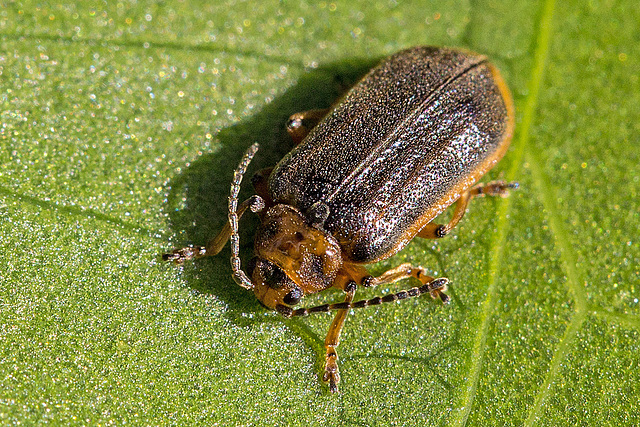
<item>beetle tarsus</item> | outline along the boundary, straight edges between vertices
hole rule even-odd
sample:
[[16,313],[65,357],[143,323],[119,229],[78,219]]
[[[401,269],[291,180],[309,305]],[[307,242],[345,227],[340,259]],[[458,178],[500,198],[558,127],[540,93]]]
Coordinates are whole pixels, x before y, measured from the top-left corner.
[[509,194],[509,190],[514,190],[520,187],[518,182],[508,182],[499,180],[497,181],[492,181],[486,184],[480,184],[470,190],[471,196],[481,196],[485,195],[490,196],[494,196],[507,197]]
[[449,304],[450,302],[450,297],[446,294],[443,292],[438,292],[438,295],[441,300],[443,303],[444,304]]
[[[275,308],[277,312],[283,316],[283,317],[288,318],[292,317],[294,314],[294,310],[293,310],[289,307],[282,304],[277,304]],[[295,310],[296,312],[300,310]]]
[[340,377],[339,370],[337,362],[337,354],[333,346],[328,346],[327,349],[325,367],[322,379],[324,382],[329,384],[329,390],[333,393],[338,393],[338,387],[337,385],[340,381]]
[[449,304],[450,300],[449,296],[444,293],[447,289],[447,286],[449,282],[447,278],[439,278],[431,281],[432,282],[427,283],[420,288],[421,292],[429,292],[433,299],[439,299],[445,304]]
[[166,253],[162,254],[163,261],[172,261],[177,264],[182,264],[186,261],[202,257],[206,255],[206,248],[202,246],[189,246],[182,248],[178,249],[174,249],[171,253]]

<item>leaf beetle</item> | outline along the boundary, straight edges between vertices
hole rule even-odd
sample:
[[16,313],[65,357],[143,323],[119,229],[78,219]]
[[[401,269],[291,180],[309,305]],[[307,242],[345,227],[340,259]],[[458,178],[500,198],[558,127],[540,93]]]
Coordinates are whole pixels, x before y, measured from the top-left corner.
[[[446,236],[459,223],[471,198],[487,195],[504,196],[518,184],[499,181],[473,185],[503,157],[510,143],[514,127],[514,108],[510,93],[498,70],[482,55],[462,50],[419,46],[392,55],[373,68],[330,109],[309,111],[292,115],[286,127],[297,146],[273,168],[257,172],[252,181],[256,194],[238,205],[238,195],[243,175],[259,146],[251,145],[234,173],[228,205],[228,223],[207,246],[185,247],[163,255],[163,259],[181,263],[190,259],[216,255],[230,239],[233,277],[240,286],[253,291],[261,303],[286,317],[307,315],[319,312],[337,311],[325,340],[326,357],[323,378],[332,392],[337,392],[340,379],[336,350],[348,310],[429,294],[445,303],[448,279],[430,277],[422,267],[403,264],[376,277],[371,276],[363,265],[386,259],[401,250],[416,236],[431,239]],[[248,209],[259,215],[261,223],[255,237],[255,256],[244,273],[239,256],[238,220]],[[415,278],[421,286],[380,297],[353,302],[357,288],[389,284],[407,278]],[[305,308],[293,308],[304,296],[322,291],[332,287],[342,290],[346,296],[344,302]],[[432,224],[433,219],[455,202],[452,218],[447,224]]]

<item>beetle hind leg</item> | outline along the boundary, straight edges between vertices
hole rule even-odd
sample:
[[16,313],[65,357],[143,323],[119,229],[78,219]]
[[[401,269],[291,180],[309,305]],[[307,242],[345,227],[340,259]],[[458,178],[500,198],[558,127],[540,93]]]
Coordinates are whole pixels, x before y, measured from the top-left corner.
[[296,145],[300,143],[307,135],[321,120],[331,109],[315,109],[297,113],[290,116],[286,126],[287,127],[287,131]]
[[431,239],[445,237],[455,227],[465,214],[468,204],[474,197],[489,196],[495,196],[506,197],[511,189],[517,189],[519,185],[517,182],[493,181],[486,184],[479,184],[462,194],[457,201],[453,215],[453,217],[447,225],[430,223],[425,226],[416,236]]

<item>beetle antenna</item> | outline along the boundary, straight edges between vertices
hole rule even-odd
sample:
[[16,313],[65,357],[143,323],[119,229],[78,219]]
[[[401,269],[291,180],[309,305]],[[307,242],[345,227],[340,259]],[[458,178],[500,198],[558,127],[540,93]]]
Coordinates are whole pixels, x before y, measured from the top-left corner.
[[449,281],[445,278],[438,278],[420,287],[416,287],[381,297],[376,297],[366,300],[362,300],[355,302],[345,302],[330,304],[326,304],[308,308],[293,309],[287,306],[280,304],[276,305],[276,310],[285,317],[303,317],[315,313],[330,312],[328,311],[351,309],[361,308],[374,305],[402,300],[413,297],[418,297],[428,292],[434,298],[440,298],[446,305],[449,301],[449,297],[444,292]]
[[[246,289],[251,289],[255,286],[241,268],[241,262],[239,256],[238,213],[237,215],[238,196],[243,176],[249,164],[259,148],[259,143],[255,143],[248,148],[238,166],[235,170],[228,201],[228,218],[231,231],[230,239],[231,253],[231,263],[234,281],[239,285]],[[261,211],[265,205],[264,200],[258,196],[254,196],[248,200],[250,209],[255,213]]]

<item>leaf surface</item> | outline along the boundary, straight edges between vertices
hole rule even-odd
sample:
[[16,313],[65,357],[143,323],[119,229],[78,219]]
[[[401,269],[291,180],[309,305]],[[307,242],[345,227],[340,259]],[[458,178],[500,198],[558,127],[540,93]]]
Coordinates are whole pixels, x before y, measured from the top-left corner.
[[[640,46],[637,42],[640,11],[631,1],[541,2],[440,1],[418,2],[371,1],[290,3],[270,1],[166,2],[6,2],[0,10],[0,247],[2,252],[0,283],[0,418],[4,424],[96,425],[100,424],[171,425],[639,425],[640,370],[638,365],[640,260],[638,199],[640,187]],[[404,261],[424,265],[432,274],[450,278],[452,302],[447,308],[423,298],[358,311],[349,316],[339,351],[342,376],[341,394],[331,396],[319,380],[328,315],[286,321],[262,308],[253,296],[231,282],[227,247],[220,256],[180,267],[160,263],[157,255],[173,247],[206,242],[226,222],[226,199],[233,170],[245,149],[256,140],[263,146],[249,172],[273,165],[291,146],[283,126],[290,113],[329,106],[343,89],[383,56],[417,44],[457,46],[488,54],[509,82],[517,107],[517,132],[507,156],[485,179],[519,180],[521,188],[507,199],[476,199],[452,235],[435,243],[417,239],[398,255],[370,268],[376,275]],[[255,220],[242,220],[242,260],[249,260]],[[306,299],[306,305],[341,299],[337,292]],[[367,298],[397,290],[396,286],[360,292]]]

